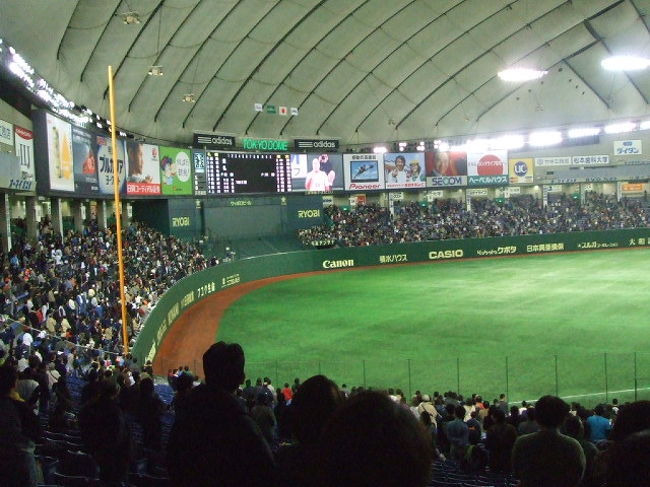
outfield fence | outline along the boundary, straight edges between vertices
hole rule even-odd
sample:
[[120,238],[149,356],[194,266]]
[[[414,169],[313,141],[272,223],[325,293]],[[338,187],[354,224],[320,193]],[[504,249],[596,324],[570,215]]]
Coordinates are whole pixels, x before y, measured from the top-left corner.
[[[442,357],[438,359],[403,359],[388,361],[353,360],[339,361],[246,362],[246,375],[254,383],[257,378],[270,378],[275,387],[282,387],[286,383],[293,384],[295,377],[303,380],[317,374],[326,375],[341,386],[385,389],[389,388],[400,389],[409,398],[418,390],[424,393],[454,391],[464,395],[479,394],[489,402],[505,393],[511,402],[534,401],[547,394],[563,397],[568,402],[577,402],[589,406],[618,399],[620,403],[644,399],[650,400],[650,352],[606,353],[601,354],[587,353],[583,354],[534,356],[522,354],[514,354],[501,357],[485,357],[469,355],[457,357]],[[161,363],[167,370],[187,365],[194,371],[200,370],[199,358],[189,364],[175,364],[162,358]]]
[[[490,398],[504,392],[514,401],[535,399],[544,394],[556,394],[578,401],[582,398],[594,403],[617,397],[621,401],[650,396],[650,354],[604,352],[600,355],[580,356],[579,351],[569,356],[551,355],[543,357],[525,355],[526,343],[516,353],[497,357],[472,356],[444,357],[444,351],[435,351],[436,359],[413,357],[377,364],[363,360],[279,363],[247,363],[247,373],[252,378],[268,376],[277,384],[292,382],[294,377],[305,378],[320,372],[350,386],[381,387],[398,387],[409,394],[415,391],[454,390],[465,394],[480,393]],[[210,268],[182,279],[165,293],[148,317],[132,351],[141,362],[154,359],[167,333],[177,319],[192,305],[223,290],[240,284],[270,277],[318,271],[328,271],[361,267],[443,260],[623,248],[650,247],[650,228],[607,231],[437,241],[381,246],[298,251],[244,259]],[[159,357],[157,361],[163,371],[184,365],[200,371],[200,363],[176,364]],[[577,367],[594,373],[571,374]],[[196,350],[196,356],[199,360],[203,350]]]

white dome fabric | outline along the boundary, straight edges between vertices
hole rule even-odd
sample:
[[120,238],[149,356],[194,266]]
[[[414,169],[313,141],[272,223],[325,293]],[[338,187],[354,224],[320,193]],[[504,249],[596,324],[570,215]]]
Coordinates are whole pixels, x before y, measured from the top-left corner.
[[[61,94],[107,118],[108,114],[107,66],[112,64],[116,79],[118,125],[126,130],[157,139],[188,142],[194,131],[214,131],[228,134],[273,137],[338,137],[344,145],[511,131],[644,116],[648,111],[650,78],[646,72],[611,73],[602,69],[599,61],[612,54],[650,54],[650,35],[647,18],[650,0],[148,0],[0,0],[0,36],[17,50]],[[536,81],[514,84],[501,81],[496,72],[511,66],[532,67],[549,71],[548,75]],[[296,117],[254,111],[254,103],[300,108]],[[129,11],[139,12],[141,24],[124,24],[122,14]],[[147,76],[150,65],[163,65],[165,76]],[[181,100],[186,93],[195,93],[196,103],[185,103]]]

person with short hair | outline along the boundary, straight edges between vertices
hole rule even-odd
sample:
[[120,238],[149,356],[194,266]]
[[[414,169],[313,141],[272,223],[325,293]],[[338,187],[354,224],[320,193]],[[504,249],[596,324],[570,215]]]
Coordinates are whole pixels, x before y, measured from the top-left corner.
[[424,487],[429,483],[431,475],[432,449],[432,442],[426,431],[410,411],[389,399],[387,395],[372,391],[366,391],[353,396],[333,415],[324,430],[322,438],[322,481],[320,485],[327,487]]
[[[454,415],[454,419],[444,424],[446,436],[449,442],[450,448],[450,457],[455,460],[459,460],[464,457],[466,450],[469,445],[469,429],[464,420],[466,412],[464,406],[458,405],[453,408]],[[449,406],[452,407],[451,403]]]
[[335,411],[340,407],[344,399],[337,385],[324,375],[316,375],[303,382],[294,395],[291,404],[287,410],[289,423],[293,440],[291,444],[280,447],[276,455],[281,485],[287,485],[308,486],[313,484],[317,477],[321,461],[319,448],[322,432],[326,424]]
[[491,471],[502,472],[509,472],[511,467],[510,460],[513,446],[517,438],[517,432],[514,426],[507,422],[503,410],[496,408],[491,413],[494,423],[487,431],[485,444],[486,448],[489,452],[489,464]]
[[18,378],[18,373],[13,365],[5,364],[0,369],[0,482],[3,486],[12,487],[31,487],[37,485],[36,467],[34,454],[35,442],[40,436],[40,428],[38,419],[26,402],[20,398],[16,390]]
[[243,350],[239,344],[229,344],[221,341],[212,345],[203,355],[203,368],[206,382],[194,388],[188,395],[185,406],[185,414],[176,418],[169,437],[166,463],[172,486],[193,486],[197,487],[218,485],[224,487],[268,487],[274,485],[276,476],[275,466],[271,451],[259,429],[235,395],[239,385],[243,383],[245,358]]
[[578,441],[560,433],[560,428],[569,412],[569,405],[558,397],[548,395],[540,398],[535,405],[536,420],[540,427],[540,431],[519,437],[515,443],[512,453],[513,474],[521,480],[520,487],[575,487],[579,485],[584,475],[586,463],[584,452]]
[[594,444],[607,439],[612,428],[610,421],[605,416],[605,409],[602,404],[598,404],[594,410],[594,414],[588,417],[587,422],[589,433],[589,440]]

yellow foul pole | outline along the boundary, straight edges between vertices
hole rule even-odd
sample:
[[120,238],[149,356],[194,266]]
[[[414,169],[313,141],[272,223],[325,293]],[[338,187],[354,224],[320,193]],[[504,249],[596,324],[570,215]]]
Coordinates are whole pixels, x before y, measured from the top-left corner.
[[115,101],[113,79],[112,66],[108,66],[108,76],[111,131],[112,153],[114,184],[114,197],[116,212],[118,268],[119,268],[119,282],[121,309],[123,344],[123,354],[126,355],[129,349],[129,345],[127,325],[127,318],[125,296],[125,282],[123,262],[122,241],[120,189],[119,184],[119,163],[117,159],[118,154],[117,147],[117,125],[115,113]]

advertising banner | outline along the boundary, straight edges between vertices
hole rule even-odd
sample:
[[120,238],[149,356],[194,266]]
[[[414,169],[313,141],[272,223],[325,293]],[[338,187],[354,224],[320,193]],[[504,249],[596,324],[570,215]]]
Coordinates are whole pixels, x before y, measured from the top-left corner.
[[344,154],[343,159],[343,163],[345,175],[345,190],[377,190],[384,189],[384,182],[383,159],[382,154]]
[[427,202],[431,203],[435,201],[436,199],[440,199],[444,197],[444,191],[442,190],[431,190],[433,191],[429,191],[426,195]]
[[571,160],[571,164],[575,166],[601,165],[605,165],[610,163],[609,155],[604,155],[584,155],[572,156]]
[[425,179],[425,156],[421,151],[416,153],[385,153],[383,159],[384,165],[385,189],[391,189],[424,188],[426,184]]
[[0,119],[0,151],[9,152],[13,152],[14,138],[14,132],[13,125]]
[[73,169],[72,142],[72,131],[69,123],[55,117],[48,113],[46,116],[46,124],[48,155],[48,165],[50,184],[50,190],[73,192],[75,188]]
[[467,185],[467,153],[459,151],[440,151],[436,152],[425,152],[426,178],[426,183],[428,187],[438,188],[441,187],[455,187]]
[[620,156],[621,155],[632,155],[634,156],[642,154],[642,140],[625,140],[623,141],[614,141],[614,155]]
[[[104,195],[109,195],[114,194],[114,181],[113,162],[114,160],[112,152],[111,138],[107,136],[96,135],[95,139],[97,146],[97,159],[99,186],[99,192]],[[126,170],[124,141],[117,139],[117,157],[119,180],[119,189],[120,193],[125,193]]]
[[508,175],[507,150],[496,150],[486,152],[470,152],[467,154],[468,184],[471,186],[483,186],[508,185]]
[[73,167],[74,175],[75,191],[80,194],[89,195],[97,195],[99,188],[98,169],[95,139],[94,135],[83,129],[73,126],[72,133]]
[[343,158],[341,154],[314,153],[308,153],[306,154],[291,154],[291,178],[293,191],[322,192],[328,192],[338,190],[343,190]]
[[191,169],[190,151],[185,149],[176,148],[172,147],[160,146],[160,175],[163,195],[192,195],[192,191],[193,183],[191,179],[192,172]]
[[20,175],[18,180],[13,183],[14,189],[18,189],[26,191],[35,191],[35,185],[34,150],[34,137],[33,132],[18,126],[14,126],[15,136],[15,153],[19,160],[20,166]]
[[214,150],[224,149],[225,150],[231,150],[235,148],[235,137],[231,136],[216,134],[195,132],[193,138],[193,147]]
[[535,166],[541,167],[548,166],[565,166],[571,165],[571,156],[559,156],[557,157],[546,157],[534,158]]
[[532,184],[534,179],[534,167],[532,158],[522,158],[518,159],[509,159],[509,178],[510,184]]
[[338,151],[339,145],[339,140],[311,139],[294,139],[294,147],[296,151],[307,152],[334,152]]
[[126,146],[128,171],[127,176],[126,191],[128,195],[160,195],[161,191],[160,184],[160,162],[158,146],[132,141],[127,141]]
[[641,183],[623,183],[621,186],[622,191],[625,192],[629,192],[638,193],[643,192],[645,188],[645,184]]

